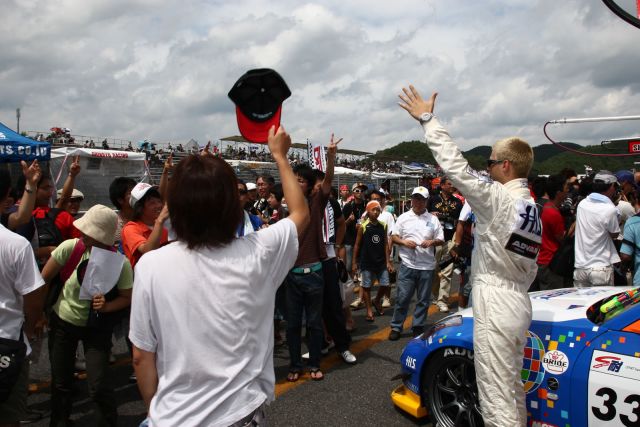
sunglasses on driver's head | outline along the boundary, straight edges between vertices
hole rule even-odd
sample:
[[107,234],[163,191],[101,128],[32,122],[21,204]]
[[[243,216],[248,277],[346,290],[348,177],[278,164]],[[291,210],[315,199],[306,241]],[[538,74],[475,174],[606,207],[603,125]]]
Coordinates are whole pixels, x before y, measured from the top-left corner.
[[506,162],[504,161],[508,161],[506,160],[507,159],[503,160],[487,159],[487,168],[490,168],[496,164]]

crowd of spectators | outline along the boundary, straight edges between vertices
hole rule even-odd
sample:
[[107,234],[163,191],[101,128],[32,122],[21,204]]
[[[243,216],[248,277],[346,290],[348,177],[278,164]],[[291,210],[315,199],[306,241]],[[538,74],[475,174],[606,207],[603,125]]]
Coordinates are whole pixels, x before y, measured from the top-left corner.
[[[111,149],[146,153],[147,159],[154,165],[159,166],[169,153],[181,153],[192,154],[196,150],[192,147],[186,150],[181,142],[174,146],[171,142],[164,144],[153,143],[145,141],[138,143],[136,147],[131,141],[114,141],[110,145],[106,137],[100,143],[91,138],[80,141],[70,133],[70,128],[52,128],[52,132],[46,137],[40,132],[33,139],[40,141],[46,141],[53,144],[77,146],[87,148]],[[367,173],[377,172],[382,173],[402,173],[402,167],[405,162],[399,161],[383,161],[370,158],[364,155],[346,154],[339,154],[336,159],[336,166],[352,169]],[[272,157],[264,144],[229,145],[223,146],[219,143],[213,144],[209,141],[212,153],[225,159],[262,162],[273,162]],[[306,162],[307,156],[305,150],[293,149],[288,155],[289,161],[294,165]]]

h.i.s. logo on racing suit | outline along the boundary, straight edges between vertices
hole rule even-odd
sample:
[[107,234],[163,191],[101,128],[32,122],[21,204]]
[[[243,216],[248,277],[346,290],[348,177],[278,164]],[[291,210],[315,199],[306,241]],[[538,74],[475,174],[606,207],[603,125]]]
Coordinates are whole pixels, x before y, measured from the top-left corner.
[[528,258],[535,259],[540,249],[542,230],[542,226],[540,217],[537,206],[533,203],[520,199],[515,201],[516,212],[511,229],[511,234],[507,243],[506,249]]

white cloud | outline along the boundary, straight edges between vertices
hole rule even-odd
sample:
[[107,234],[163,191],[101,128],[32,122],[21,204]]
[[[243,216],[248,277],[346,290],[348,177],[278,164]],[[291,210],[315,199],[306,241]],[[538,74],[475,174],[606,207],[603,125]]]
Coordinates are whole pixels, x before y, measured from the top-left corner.
[[[420,130],[396,104],[400,87],[412,82],[427,96],[432,89],[440,92],[436,113],[445,120],[463,150],[516,133],[535,144],[546,142],[541,132],[544,121],[557,118],[640,114],[639,45],[640,31],[617,18],[599,1],[493,0],[480,2],[421,0],[386,2],[328,0],[313,2],[245,0],[233,2],[214,1],[106,0],[8,0],[0,30],[0,120],[13,127],[16,107],[22,108],[21,129],[41,130],[65,125],[78,134],[164,141],[209,140],[238,133],[228,90],[240,75],[250,68],[271,67],[281,72],[292,90],[292,97],[284,103],[283,121],[296,140],[326,140],[332,131],[345,138],[342,147],[370,151],[386,148],[404,140],[421,138]],[[554,128],[560,137],[585,143],[638,134],[637,122]]]

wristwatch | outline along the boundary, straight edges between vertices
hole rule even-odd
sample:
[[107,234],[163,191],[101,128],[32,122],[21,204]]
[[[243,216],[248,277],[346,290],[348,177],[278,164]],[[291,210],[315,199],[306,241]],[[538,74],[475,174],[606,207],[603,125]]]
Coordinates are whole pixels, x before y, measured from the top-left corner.
[[420,115],[420,123],[423,124],[429,122],[434,116],[432,113],[426,112]]

